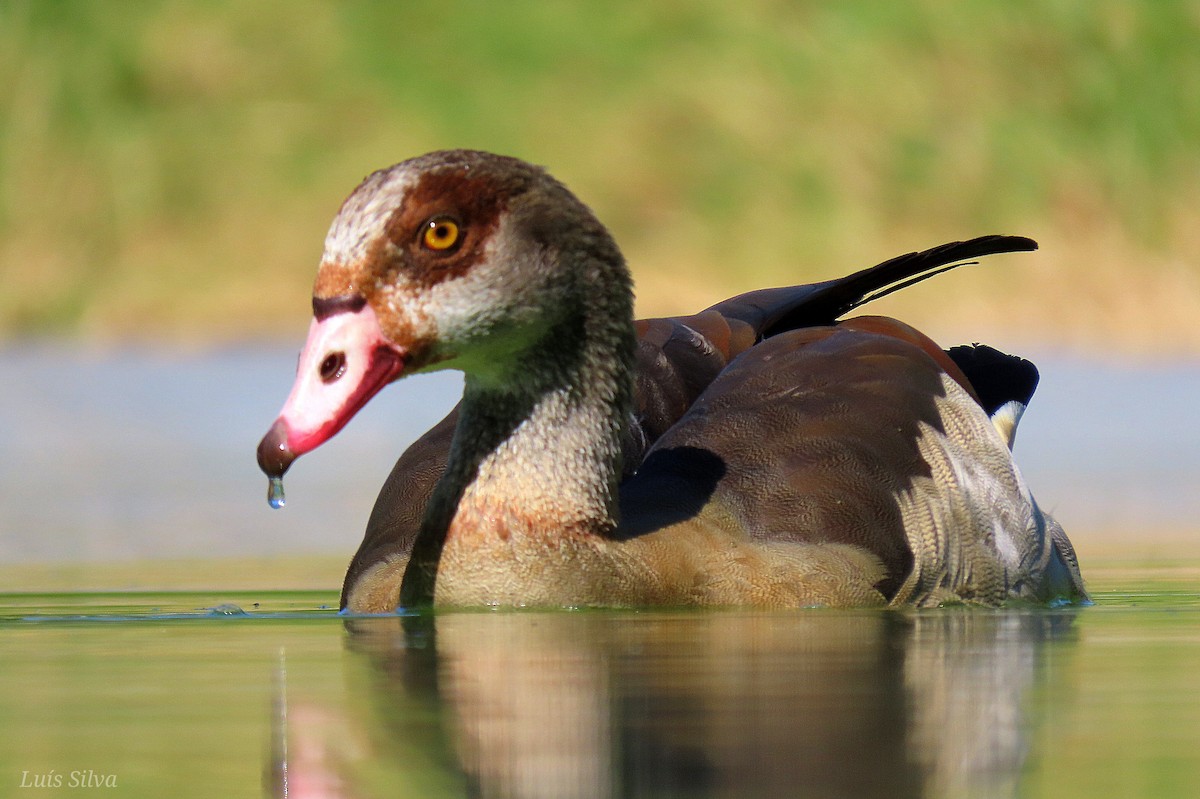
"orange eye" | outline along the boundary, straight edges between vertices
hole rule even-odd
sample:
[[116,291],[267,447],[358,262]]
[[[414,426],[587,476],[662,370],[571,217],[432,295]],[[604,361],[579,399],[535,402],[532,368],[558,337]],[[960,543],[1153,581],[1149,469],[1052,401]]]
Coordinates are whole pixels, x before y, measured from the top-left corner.
[[459,243],[461,233],[459,224],[451,218],[445,217],[435,217],[425,223],[421,241],[425,248],[438,252],[446,252]]

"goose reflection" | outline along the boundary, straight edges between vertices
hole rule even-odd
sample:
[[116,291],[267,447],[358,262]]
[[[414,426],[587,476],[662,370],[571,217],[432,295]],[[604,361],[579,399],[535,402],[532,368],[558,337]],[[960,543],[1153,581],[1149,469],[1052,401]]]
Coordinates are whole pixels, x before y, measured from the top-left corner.
[[620,612],[450,613],[424,617],[347,618],[350,692],[363,710],[367,756],[338,765],[343,772],[371,771],[378,786],[419,781],[425,796],[533,797],[968,796],[1013,796],[1039,720],[1029,714],[1031,692],[1055,681],[1060,657],[1070,650],[1075,609],[983,612],[948,609],[922,612]]

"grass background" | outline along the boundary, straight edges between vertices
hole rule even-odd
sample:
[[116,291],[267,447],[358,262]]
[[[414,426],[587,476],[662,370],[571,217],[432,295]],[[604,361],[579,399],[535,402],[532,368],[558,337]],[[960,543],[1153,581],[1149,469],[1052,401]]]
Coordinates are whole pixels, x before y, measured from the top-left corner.
[[96,3],[71,0],[7,0],[0,4],[0,340],[48,334],[86,339],[218,342],[266,337],[299,342],[306,324],[308,297],[325,230],[342,199],[367,172],[429,149],[466,146],[505,152],[546,165],[597,210],[614,231],[634,270],[642,315],[689,312],[739,290],[832,277],[904,251],[989,232],[1019,232],[1041,240],[1043,251],[941,279],[884,305],[937,335],[1003,337],[999,343],[1180,353],[1200,347],[1200,6],[1197,2],[1014,0],[1010,2],[785,2],[773,0],[569,3],[546,0],[328,3],[309,0]]

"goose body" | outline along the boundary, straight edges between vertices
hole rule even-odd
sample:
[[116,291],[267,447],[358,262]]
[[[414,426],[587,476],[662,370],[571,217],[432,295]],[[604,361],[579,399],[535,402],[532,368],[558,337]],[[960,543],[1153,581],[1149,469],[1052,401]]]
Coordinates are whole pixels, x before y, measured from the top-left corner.
[[1015,421],[1037,382],[1032,364],[980,346],[946,351],[897,319],[840,316],[867,300],[966,258],[1036,246],[1017,237],[988,237],[910,254],[839,280],[737,296],[692,317],[633,322],[630,280],[622,256],[606,230],[574,195],[543,171],[519,160],[472,151],[431,152],[371,175],[349,196],[331,227],[314,288],[314,318],[292,393],[257,453],[264,473],[279,479],[295,458],[330,438],[385,384],[413,372],[455,367],[466,374],[460,406],[399,459],[380,496],[343,588],[343,606],[362,613],[420,604],[523,606],[751,605],[763,607],[924,605],[960,600],[994,606],[1013,598],[1041,602],[1086,598],[1073,551],[1060,525],[1038,508],[1011,458]]

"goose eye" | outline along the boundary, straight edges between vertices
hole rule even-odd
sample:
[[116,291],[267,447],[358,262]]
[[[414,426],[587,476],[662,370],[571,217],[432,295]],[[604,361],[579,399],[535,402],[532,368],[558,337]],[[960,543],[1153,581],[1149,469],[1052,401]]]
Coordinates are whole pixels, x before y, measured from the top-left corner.
[[421,241],[425,248],[437,252],[446,252],[455,247],[460,242],[461,232],[459,224],[452,219],[445,217],[436,217],[425,223]]

